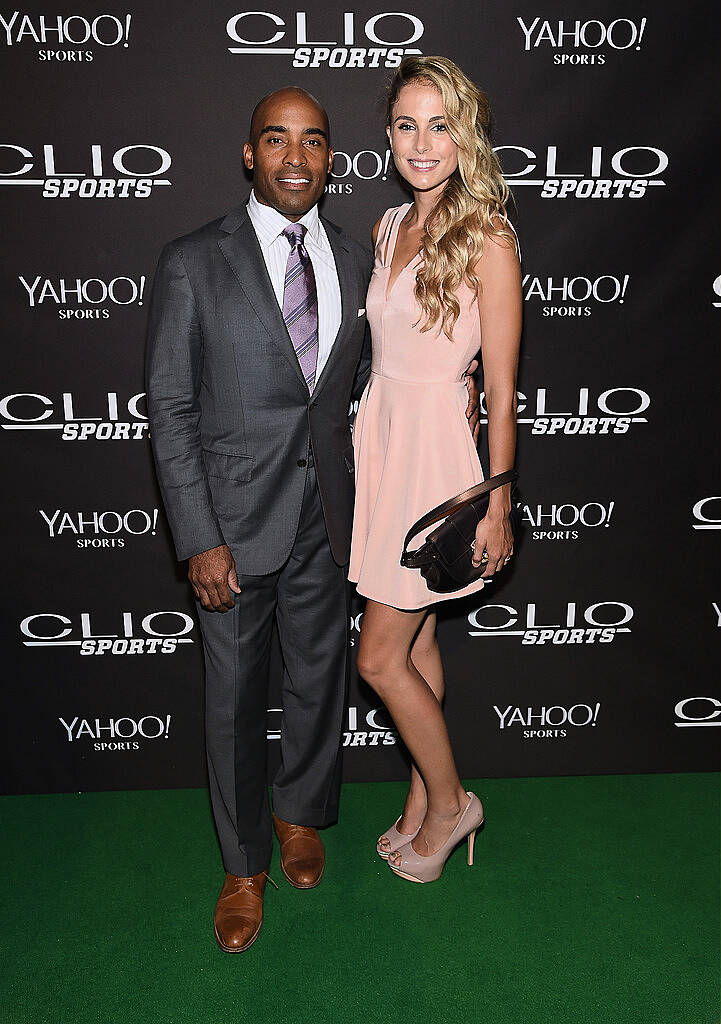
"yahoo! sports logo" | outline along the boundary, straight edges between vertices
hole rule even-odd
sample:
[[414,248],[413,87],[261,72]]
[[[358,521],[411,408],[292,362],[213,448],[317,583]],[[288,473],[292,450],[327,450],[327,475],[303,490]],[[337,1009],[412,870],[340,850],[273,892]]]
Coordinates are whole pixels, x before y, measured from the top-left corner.
[[29,308],[34,309],[44,305],[57,310],[59,320],[88,319],[110,319],[113,308],[133,305],[143,306],[146,281],[145,274],[136,279],[126,276],[119,276],[107,280],[99,278],[49,278],[38,275],[18,275]]
[[[528,25],[520,15],[516,20],[523,34],[525,51],[543,48],[554,50],[553,63],[558,66],[605,65],[608,55],[598,51],[605,47],[609,51],[640,50],[648,18],[642,17],[639,22],[626,18],[618,18],[609,22],[592,19],[586,21],[544,20],[537,16]],[[573,52],[559,52],[567,49]]]
[[86,512],[62,510],[38,510],[40,516],[44,522],[51,540],[73,538],[76,547],[80,550],[123,549],[130,539],[146,535],[156,536],[159,511],[157,507],[151,510],[133,509],[123,512],[112,510]]
[[352,154],[339,150],[334,150],[334,158],[329,181],[325,187],[325,193],[336,195],[353,195],[355,182],[365,182],[379,179],[383,181],[387,180],[391,154],[390,149],[386,149],[384,153],[368,149]]
[[132,16],[128,14],[122,15],[100,14],[90,19],[80,15],[29,15],[15,11],[7,17],[0,14],[0,25],[5,33],[5,42],[8,47],[30,45],[52,44],[53,49],[37,49],[38,60],[70,63],[83,62],[92,62],[94,58],[93,45],[106,49],[116,47],[127,48],[129,44]]
[[277,13],[253,11],[235,14],[226,22],[226,32],[232,44],[227,48],[232,54],[290,56],[294,68],[397,68],[404,56],[423,52],[414,46],[424,35],[424,24],[417,16],[402,12],[383,12],[374,14],[364,21],[358,20],[355,12],[345,12],[336,24],[329,24],[326,17],[321,25],[309,26],[309,14],[304,11],[297,11],[291,25]]
[[150,144],[126,145],[108,154],[100,144],[91,144],[82,169],[57,170],[68,165],[56,156],[55,145],[50,143],[42,146],[42,154],[36,153],[20,144],[0,142],[0,186],[28,186],[42,188],[42,197],[53,199],[81,198],[85,199],[148,198],[154,187],[172,185],[166,175],[172,164],[170,154],[161,147]]
[[510,705],[502,709],[494,704],[493,709],[497,716],[500,731],[520,726],[522,730],[521,735],[526,739],[566,738],[570,729],[596,726],[601,706],[601,702],[595,702],[594,705],[577,703],[569,707],[558,705],[521,708]]
[[589,317],[598,307],[624,303],[630,276],[605,274],[590,278],[582,276],[544,277],[537,277],[525,274],[522,281],[524,301],[528,303],[537,302],[541,303],[541,314],[544,317],[570,318]]
[[68,743],[78,743],[88,739],[92,741],[92,749],[99,752],[114,751],[134,751],[139,749],[143,740],[169,739],[171,714],[160,715],[150,714],[137,719],[129,717],[81,718],[77,715],[57,718],[63,729]]
[[611,500],[606,503],[589,500],[582,505],[566,502],[560,503],[554,502],[547,506],[542,504],[532,506],[519,504],[522,520],[531,527],[530,533],[533,540],[578,540],[582,533],[599,527],[610,528],[615,501]]

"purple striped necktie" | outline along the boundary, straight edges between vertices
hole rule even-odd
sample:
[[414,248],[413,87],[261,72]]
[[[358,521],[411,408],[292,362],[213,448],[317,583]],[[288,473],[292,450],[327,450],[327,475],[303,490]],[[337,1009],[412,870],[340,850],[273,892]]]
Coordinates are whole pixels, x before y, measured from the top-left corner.
[[288,240],[291,247],[287,262],[284,286],[283,307],[283,317],[310,394],[314,390],[318,353],[318,308],[315,276],[310,258],[303,244],[307,228],[304,224],[294,223],[284,229],[283,234]]

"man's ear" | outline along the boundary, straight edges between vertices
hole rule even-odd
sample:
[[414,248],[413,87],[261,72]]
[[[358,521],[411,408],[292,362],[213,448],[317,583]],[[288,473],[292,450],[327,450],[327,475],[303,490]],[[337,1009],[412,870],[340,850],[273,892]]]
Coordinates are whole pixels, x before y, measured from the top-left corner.
[[243,158],[245,166],[248,170],[253,170],[254,164],[254,156],[252,144],[250,142],[246,142],[243,147]]
[[332,174],[332,169],[334,158],[334,152],[332,148],[329,148],[328,161],[328,174]]

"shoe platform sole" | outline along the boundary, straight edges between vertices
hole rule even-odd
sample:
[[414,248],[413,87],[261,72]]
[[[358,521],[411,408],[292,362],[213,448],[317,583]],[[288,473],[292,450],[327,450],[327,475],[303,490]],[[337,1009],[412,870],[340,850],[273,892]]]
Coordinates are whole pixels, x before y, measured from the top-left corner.
[[418,878],[401,871],[391,865],[389,865],[391,871],[397,876],[409,881],[425,885],[426,881],[434,881],[438,879],[433,879],[427,880]]

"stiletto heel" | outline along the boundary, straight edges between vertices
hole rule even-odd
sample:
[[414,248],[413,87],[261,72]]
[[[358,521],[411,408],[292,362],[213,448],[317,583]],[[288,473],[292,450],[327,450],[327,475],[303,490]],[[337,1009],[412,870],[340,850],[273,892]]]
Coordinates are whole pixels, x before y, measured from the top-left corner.
[[484,813],[482,803],[475,794],[468,792],[469,801],[453,831],[446,842],[438,851],[428,856],[421,856],[413,849],[411,841],[398,849],[402,861],[397,865],[388,860],[389,867],[398,876],[410,881],[422,883],[436,880],[441,874],[447,860],[454,848],[467,837],[468,843],[468,864],[472,866],[476,831],[484,822]]
[[468,866],[472,866],[474,862],[474,847],[476,832],[475,828],[468,836],[468,855],[467,860]]

